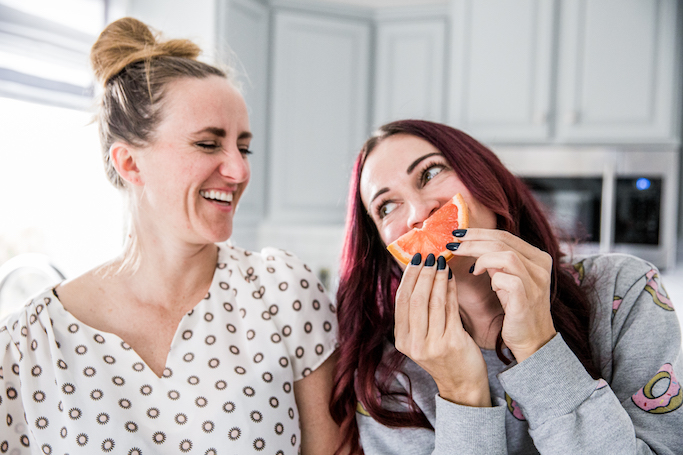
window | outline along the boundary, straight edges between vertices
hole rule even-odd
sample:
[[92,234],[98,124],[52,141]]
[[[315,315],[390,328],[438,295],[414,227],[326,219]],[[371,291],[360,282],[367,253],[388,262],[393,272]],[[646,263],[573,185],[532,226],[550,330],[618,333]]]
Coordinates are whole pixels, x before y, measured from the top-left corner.
[[89,50],[105,23],[105,0],[61,0],[57,2],[46,0],[0,0],[0,96],[33,101],[41,103],[87,110],[91,106],[93,97],[93,84],[88,58]]

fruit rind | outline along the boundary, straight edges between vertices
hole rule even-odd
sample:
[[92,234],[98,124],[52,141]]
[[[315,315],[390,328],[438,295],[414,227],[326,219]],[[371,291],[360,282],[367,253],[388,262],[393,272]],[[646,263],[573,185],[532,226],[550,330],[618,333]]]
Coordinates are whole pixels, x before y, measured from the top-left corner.
[[[461,194],[457,193],[452,199],[452,203],[458,207],[457,226],[458,229],[466,229],[469,225],[469,218],[468,207]],[[401,239],[409,233],[406,233],[387,246],[387,249],[397,261],[405,265],[407,265],[412,260],[412,256],[401,248],[398,244]],[[445,249],[445,244],[444,246],[444,250],[438,254],[445,258],[447,262],[455,256],[450,250]],[[424,224],[427,230],[429,217]],[[460,241],[457,238],[453,237],[453,241]],[[419,228],[414,228],[411,232]]]

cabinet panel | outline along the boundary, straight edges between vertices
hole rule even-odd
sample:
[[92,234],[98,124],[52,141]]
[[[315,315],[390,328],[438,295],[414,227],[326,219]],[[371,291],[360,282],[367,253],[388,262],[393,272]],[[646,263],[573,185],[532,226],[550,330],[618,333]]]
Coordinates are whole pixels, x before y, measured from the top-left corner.
[[557,134],[559,140],[570,142],[662,142],[673,141],[674,97],[676,0],[576,0],[562,2],[559,52]]
[[452,2],[453,41],[449,122],[482,140],[494,142],[539,141],[547,140],[549,136],[550,88],[552,60],[554,1],[544,0],[522,0],[511,2],[504,0],[457,0]]
[[400,119],[413,118],[443,122],[444,98],[445,52],[446,23],[445,18],[424,20],[381,23],[377,25],[376,66],[374,90],[374,126],[377,127],[387,122]]
[[368,133],[368,108],[369,24],[363,21],[336,19],[314,15],[275,11],[271,133],[270,140],[272,155],[270,174],[270,198],[269,217],[271,221],[333,223],[343,223],[348,182],[352,161]]
[[254,0],[232,0],[222,4],[218,11],[223,20],[219,21],[218,38],[219,58],[235,70],[234,77],[245,99],[247,105],[251,130],[253,137],[250,148],[254,152],[249,158],[251,170],[251,180],[240,202],[239,213],[235,219],[233,238],[240,246],[254,249],[256,244],[256,236],[254,226],[263,219],[265,212],[267,165],[267,122],[269,31],[269,9]]

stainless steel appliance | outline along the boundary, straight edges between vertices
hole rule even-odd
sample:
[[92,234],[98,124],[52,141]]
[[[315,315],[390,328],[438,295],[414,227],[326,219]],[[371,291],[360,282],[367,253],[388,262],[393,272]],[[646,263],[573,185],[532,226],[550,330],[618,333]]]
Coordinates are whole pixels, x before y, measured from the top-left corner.
[[584,242],[573,247],[574,253],[581,254],[596,252],[619,252],[630,253],[652,262],[662,269],[674,268],[676,260],[676,238],[679,155],[676,149],[630,146],[617,148],[599,147],[501,147],[493,149],[511,171],[524,179],[547,211],[549,218],[561,237],[567,244],[577,238]]

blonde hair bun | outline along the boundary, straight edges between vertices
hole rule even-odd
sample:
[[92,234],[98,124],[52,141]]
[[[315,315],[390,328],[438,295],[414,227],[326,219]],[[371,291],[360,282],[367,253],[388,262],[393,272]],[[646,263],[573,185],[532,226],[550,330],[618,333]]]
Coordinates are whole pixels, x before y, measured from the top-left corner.
[[153,33],[149,26],[138,20],[130,17],[126,17],[113,22],[106,27],[101,33],[91,49],[90,57],[92,68],[97,79],[102,86],[106,86],[109,80],[120,72],[127,66],[138,61],[148,61],[154,58],[163,56],[180,57],[195,60],[201,52],[200,48],[190,40],[182,39],[161,40],[159,33]]

